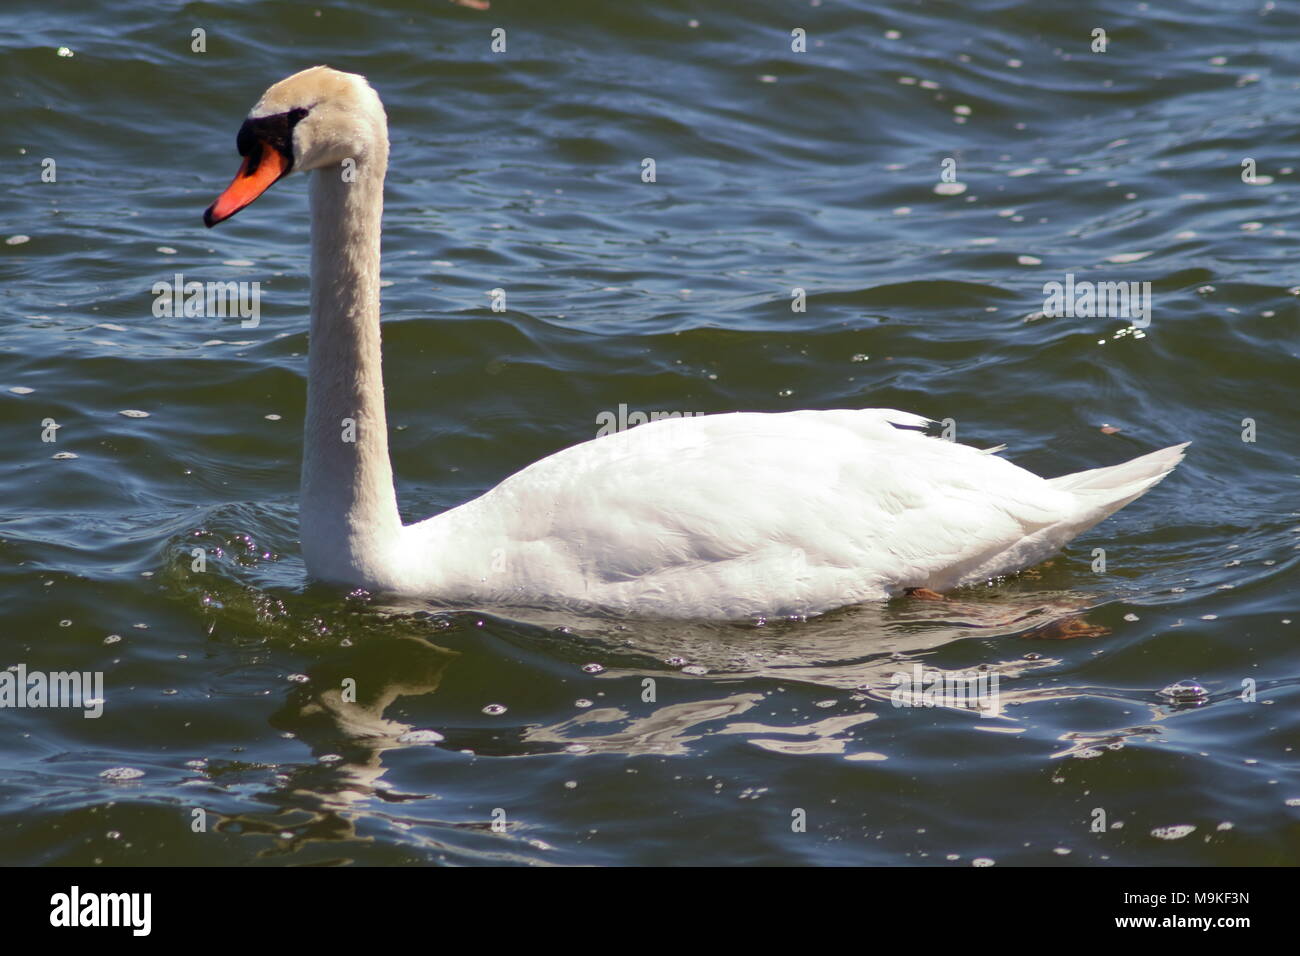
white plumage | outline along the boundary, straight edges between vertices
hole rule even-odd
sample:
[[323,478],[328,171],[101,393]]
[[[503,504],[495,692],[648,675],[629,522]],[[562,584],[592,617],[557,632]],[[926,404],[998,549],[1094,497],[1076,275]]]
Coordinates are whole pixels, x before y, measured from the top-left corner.
[[[242,209],[286,170],[317,170],[312,190],[313,295],[300,526],[304,556],[314,578],[461,606],[528,607],[638,616],[727,619],[813,614],[918,588],[944,591],[1029,567],[1146,491],[1182,460],[1182,444],[1119,465],[1045,480],[988,452],[920,434],[926,418],[889,409],[741,413],[659,420],[571,447],[525,468],[480,497],[413,526],[400,525],[389,459],[379,344],[379,234],[388,146],[383,106],[364,78],[316,66],[272,86],[253,111],[251,131],[277,130],[283,116],[292,139],[251,152],[239,177],[206,214],[210,226]],[[339,176],[344,160],[352,165],[353,179]]]
[[448,556],[426,567],[412,566],[400,589],[415,594],[436,594],[455,603],[567,608],[661,617],[731,618],[809,614],[898,594],[911,587],[944,591],[1029,567],[1147,490],[1182,459],[1181,445],[1115,466],[1047,481],[993,454],[895,426],[924,427],[926,419],[890,409],[727,414],[658,421],[574,446],[523,469],[479,498],[404,530],[404,553]]

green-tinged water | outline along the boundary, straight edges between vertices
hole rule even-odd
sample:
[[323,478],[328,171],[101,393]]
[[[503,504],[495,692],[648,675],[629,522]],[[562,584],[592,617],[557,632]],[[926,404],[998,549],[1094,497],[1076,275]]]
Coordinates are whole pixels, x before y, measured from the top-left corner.
[[[0,706],[0,862],[25,864],[546,863],[558,864],[1277,865],[1300,861],[1300,508],[1297,501],[1297,19],[1291,3],[694,3],[509,2],[485,9],[418,1],[59,4],[9,0],[0,18],[0,667],[103,673],[103,714]],[[1048,476],[1108,464],[1190,439],[1188,458],[1167,481],[1033,572],[936,601],[900,600],[800,622],[675,625],[446,611],[308,585],[296,544],[309,285],[306,183],[290,177],[233,221],[209,233],[199,217],[236,171],[235,135],[245,113],[273,81],[316,62],[366,74],[387,104],[393,145],[384,216],[384,374],[402,514],[413,521],[468,500],[535,459],[594,436],[603,413],[884,406],[951,420],[959,437]],[[892,677],[915,666],[997,677],[1000,714],[892,705]],[[184,280],[260,282],[260,320],[154,316],[151,286]],[[1045,283],[1150,282],[1151,319],[1043,317]],[[1160,692],[1181,681],[1200,685],[1182,700]]]

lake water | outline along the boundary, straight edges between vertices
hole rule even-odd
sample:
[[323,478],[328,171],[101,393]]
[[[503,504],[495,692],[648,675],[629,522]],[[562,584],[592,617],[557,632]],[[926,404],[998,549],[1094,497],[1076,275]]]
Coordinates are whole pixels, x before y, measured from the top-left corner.
[[[0,862],[26,864],[519,864],[1276,865],[1300,861],[1300,653],[1297,381],[1297,10],[1285,3],[816,3],[517,3],[319,2],[50,4],[10,0],[1,14],[0,237],[0,666],[103,673],[103,710],[0,708]],[[958,436],[1048,476],[1107,464],[1190,439],[1188,459],[1161,485],[1035,571],[936,601],[899,600],[798,622],[669,625],[437,610],[307,585],[296,539],[309,286],[306,183],[292,177],[220,230],[204,230],[200,215],[236,170],[235,131],[269,84],[318,61],[367,75],[387,104],[393,142],[384,231],[385,376],[402,514],[411,521],[466,501],[537,458],[594,436],[602,413],[883,406],[953,421]],[[260,282],[261,320],[154,316],[152,286],[185,280]],[[999,710],[893,706],[892,678],[915,667],[997,677]],[[1070,281],[1151,283],[1146,318],[1044,316],[1044,285]],[[346,677],[363,690],[355,706],[337,699]],[[508,311],[491,310],[491,289],[508,289]]]

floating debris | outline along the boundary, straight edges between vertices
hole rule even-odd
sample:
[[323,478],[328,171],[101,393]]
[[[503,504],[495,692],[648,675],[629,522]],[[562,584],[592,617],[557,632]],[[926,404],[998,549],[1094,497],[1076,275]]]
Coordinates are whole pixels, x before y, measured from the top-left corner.
[[444,741],[446,737],[438,732],[433,730],[424,729],[422,730],[413,730],[403,734],[397,738],[399,743],[420,744],[434,744]]
[[144,771],[135,768],[127,767],[114,767],[101,772],[99,776],[104,779],[121,781],[137,779],[144,776]]
[[1194,681],[1179,681],[1158,691],[1158,695],[1177,703],[1203,703],[1209,700],[1210,694],[1208,690]]

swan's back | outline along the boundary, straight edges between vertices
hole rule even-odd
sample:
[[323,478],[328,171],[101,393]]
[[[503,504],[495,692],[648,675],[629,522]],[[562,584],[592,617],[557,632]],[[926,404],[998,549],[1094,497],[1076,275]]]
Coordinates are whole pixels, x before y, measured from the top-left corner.
[[650,616],[727,618],[812,613],[894,595],[911,586],[944,590],[1014,571],[1041,560],[1159,480],[1182,456],[1176,448],[1117,467],[1130,469],[1107,491],[1096,476],[1078,490],[1063,479],[1045,480],[995,455],[920,433],[926,419],[890,409],[731,414],[660,420],[565,449],[518,472],[479,498],[406,530],[405,550],[429,557],[400,588],[457,603],[546,606]]

